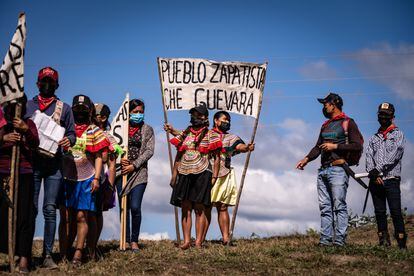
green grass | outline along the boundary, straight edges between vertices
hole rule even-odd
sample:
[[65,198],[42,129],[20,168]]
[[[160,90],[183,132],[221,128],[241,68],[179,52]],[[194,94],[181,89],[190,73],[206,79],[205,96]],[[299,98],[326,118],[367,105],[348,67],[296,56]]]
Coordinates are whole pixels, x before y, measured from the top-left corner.
[[[80,268],[75,269],[68,263],[60,263],[58,271],[52,273],[56,274],[69,274],[80,275],[84,274],[129,275],[149,274],[154,275],[180,275],[187,274],[220,275],[224,274],[235,275],[261,275],[292,274],[325,275],[339,274],[370,275],[386,274],[397,275],[414,275],[414,236],[414,217],[407,217],[407,228],[409,235],[408,250],[402,251],[398,249],[394,240],[391,248],[378,247],[375,226],[367,226],[350,230],[347,246],[342,248],[330,247],[321,248],[317,246],[318,236],[312,230],[305,235],[296,235],[258,239],[243,239],[235,240],[233,246],[225,247],[214,241],[207,242],[206,248],[183,251],[175,247],[172,241],[143,241],[141,253],[123,252],[117,251],[118,241],[103,242],[99,245],[105,253],[105,260],[98,262],[87,262]],[[34,246],[35,262],[40,263],[41,247],[41,242],[37,241]],[[4,255],[0,255],[0,264],[5,270],[8,258]],[[53,274],[50,272],[37,267],[34,274]]]

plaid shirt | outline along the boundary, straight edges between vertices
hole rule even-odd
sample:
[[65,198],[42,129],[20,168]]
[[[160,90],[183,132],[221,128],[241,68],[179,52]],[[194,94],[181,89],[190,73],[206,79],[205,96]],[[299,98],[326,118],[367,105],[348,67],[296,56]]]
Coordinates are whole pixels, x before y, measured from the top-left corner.
[[367,173],[376,168],[380,173],[383,173],[383,179],[387,179],[401,176],[401,161],[403,156],[404,150],[405,140],[403,132],[396,128],[389,132],[385,137],[379,132],[374,135],[370,138],[366,155],[366,167]]

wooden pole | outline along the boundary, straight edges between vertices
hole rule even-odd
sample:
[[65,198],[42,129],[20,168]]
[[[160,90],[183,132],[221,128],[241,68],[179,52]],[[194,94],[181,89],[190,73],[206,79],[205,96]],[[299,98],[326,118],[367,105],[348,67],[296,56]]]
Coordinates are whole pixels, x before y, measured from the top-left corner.
[[[121,198],[120,206],[121,210],[121,229],[120,246],[120,250],[126,250],[126,230],[127,224],[126,226],[127,216],[127,195],[123,194]],[[126,137],[126,141],[125,154],[124,158],[128,158],[128,151],[129,129],[129,105],[128,103],[126,108],[127,114],[127,125],[126,129],[124,129],[123,137]],[[127,175],[123,175],[122,178],[122,191],[124,191],[124,189],[127,184]],[[129,102],[129,93],[127,93],[127,101]]]
[[[14,270],[15,272],[14,259],[16,240],[16,235],[17,209],[18,202],[19,172],[19,167],[20,147],[17,142],[12,149],[11,165],[9,185],[10,191],[9,195],[11,200],[13,204],[13,208],[9,208],[8,213],[8,253],[10,269],[13,274]],[[15,118],[21,118],[21,104],[17,102],[15,109]]]
[[[230,233],[229,237],[230,241],[228,244],[229,246],[233,237],[234,229],[238,210],[240,202],[242,192],[244,185],[245,179],[247,172],[250,160],[251,154],[250,150],[247,154],[242,176],[240,183],[240,185],[237,196],[236,204],[233,211],[232,216],[230,231]],[[255,122],[251,138],[250,143],[254,143],[255,138],[258,126],[262,105],[263,96],[263,92],[262,92],[259,99],[258,113]],[[264,88],[264,82],[263,84],[263,90]]]
[[[167,112],[165,106],[164,89],[160,67],[160,59],[161,58],[157,57],[157,64],[159,75],[160,85],[161,89],[161,93],[163,108],[164,119],[164,123],[167,124],[168,122]],[[181,241],[180,235],[179,220],[178,208],[174,207],[175,222],[176,236],[176,241],[179,245]],[[173,173],[173,167],[174,167],[172,155],[171,145],[169,141],[170,141],[170,137],[168,132],[166,132],[166,136],[168,149],[170,166],[171,170],[171,173]]]

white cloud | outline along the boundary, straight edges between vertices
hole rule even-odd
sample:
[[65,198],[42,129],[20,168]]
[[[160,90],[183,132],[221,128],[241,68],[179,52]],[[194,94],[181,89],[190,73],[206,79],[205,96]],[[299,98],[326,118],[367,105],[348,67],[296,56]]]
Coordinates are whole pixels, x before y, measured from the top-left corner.
[[301,67],[299,69],[300,74],[307,78],[312,79],[329,78],[336,77],[337,75],[336,70],[328,65],[325,60],[321,60],[317,61],[308,63]]
[[166,240],[170,239],[169,234],[166,232],[150,234],[145,232],[141,233],[140,234],[140,239],[145,240]]
[[[313,162],[306,167],[305,171],[299,171],[295,169],[296,162],[304,156],[316,142],[319,129],[314,129],[302,120],[289,118],[279,123],[277,130],[264,128],[260,130],[256,143],[256,150],[252,156],[241,200],[235,232],[235,236],[248,236],[253,232],[261,236],[299,232],[303,232],[310,228],[318,229],[320,221],[316,187],[317,168],[319,167],[319,159]],[[169,185],[170,173],[165,133],[159,131],[156,135],[156,153],[149,163],[149,182],[144,197],[143,216],[161,217],[172,216],[172,207],[169,203],[171,193],[171,189]],[[403,162],[402,205],[409,208],[409,212],[414,212],[414,206],[410,203],[414,201],[414,146],[411,142],[407,142],[406,151]],[[351,180],[347,195],[348,208],[354,213],[361,213],[365,192],[355,181]],[[106,213],[104,232],[103,238],[118,238],[119,232],[118,209]],[[242,154],[235,157],[233,164],[239,182],[246,155]],[[167,238],[176,236],[172,232],[166,232],[166,228],[171,231],[173,226],[155,230],[159,234],[148,234],[151,238],[160,237],[165,233],[169,234]],[[372,203],[370,199],[367,211],[373,214]],[[355,171],[364,171],[364,161]],[[216,225],[215,217],[213,217],[213,229]],[[213,230],[209,237],[215,235]]]
[[414,99],[414,44],[401,44],[395,47],[387,43],[385,43],[374,48],[366,48],[356,52],[355,58],[361,71],[368,76],[389,76],[386,78],[375,79],[379,81],[379,82],[388,87],[400,97],[404,99]]

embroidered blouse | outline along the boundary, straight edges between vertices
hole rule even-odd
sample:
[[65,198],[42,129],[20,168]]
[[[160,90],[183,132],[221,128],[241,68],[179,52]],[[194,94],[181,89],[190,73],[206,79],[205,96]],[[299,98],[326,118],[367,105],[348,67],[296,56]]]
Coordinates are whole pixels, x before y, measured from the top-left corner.
[[178,168],[178,172],[183,175],[194,174],[198,174],[203,172],[206,170],[212,170],[212,167],[209,161],[211,152],[222,148],[222,142],[218,133],[209,129],[197,147],[196,143],[205,128],[194,130],[191,126],[188,132],[184,131],[170,140],[173,145],[177,147],[177,151],[182,154]]
[[222,142],[222,150],[220,156],[220,168],[218,177],[223,177],[229,174],[231,169],[231,157],[241,153],[236,150],[236,147],[240,144],[244,144],[244,142],[241,138],[236,135],[229,133],[223,133],[219,130],[215,129],[212,130],[216,132],[220,135],[220,138]]
[[100,151],[107,150],[110,145],[110,141],[106,137],[103,131],[98,127],[94,125],[88,125],[85,130],[76,131],[76,142],[74,146],[70,148],[68,152],[64,156],[64,161],[63,172],[65,179],[76,181],[81,181],[91,178],[95,173],[95,169],[94,158],[90,155]]

